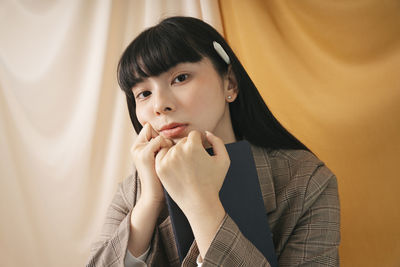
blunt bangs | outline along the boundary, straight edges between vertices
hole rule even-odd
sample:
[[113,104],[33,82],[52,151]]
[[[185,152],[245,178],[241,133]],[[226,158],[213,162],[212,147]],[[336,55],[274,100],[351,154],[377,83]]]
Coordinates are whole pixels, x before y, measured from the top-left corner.
[[196,44],[194,40],[189,39],[184,32],[172,25],[167,24],[148,29],[138,36],[127,48],[121,58],[118,68],[118,81],[122,89],[127,93],[131,92],[132,87],[136,84],[140,82],[145,78],[159,75],[180,63],[189,62],[199,62],[205,56]]

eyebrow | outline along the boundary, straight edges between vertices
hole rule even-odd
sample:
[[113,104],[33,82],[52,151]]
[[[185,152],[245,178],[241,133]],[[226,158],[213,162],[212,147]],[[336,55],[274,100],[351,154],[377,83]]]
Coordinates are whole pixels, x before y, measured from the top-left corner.
[[134,84],[131,88],[131,91],[134,92],[136,90],[138,90],[141,84],[146,82],[147,78],[144,78]]
[[176,71],[176,69],[180,68],[184,68],[186,64],[187,65],[190,65],[198,63],[199,62],[181,62],[165,71],[165,72],[158,74],[160,75],[154,76],[144,77],[139,79],[131,88],[131,90],[132,92],[138,89],[138,85],[142,84],[140,83],[145,83],[148,78],[152,77],[156,77],[160,76],[164,73],[168,73],[171,74]]
[[140,89],[140,84],[144,81],[137,83],[133,86],[132,85],[131,91],[134,92]]

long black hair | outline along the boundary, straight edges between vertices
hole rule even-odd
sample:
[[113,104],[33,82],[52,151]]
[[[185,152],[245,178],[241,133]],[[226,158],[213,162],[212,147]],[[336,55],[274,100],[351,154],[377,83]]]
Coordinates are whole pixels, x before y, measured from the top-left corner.
[[238,84],[238,95],[234,102],[229,103],[232,124],[236,139],[240,140],[244,139],[255,145],[269,148],[308,149],[282,126],[272,114],[245,70],[224,38],[212,27],[201,20],[194,18],[177,16],[164,19],[158,24],[144,31],[134,39],[121,56],[118,66],[118,82],[121,88],[125,93],[130,117],[136,132],[139,133],[142,127],[136,116],[136,105],[132,90],[133,86],[145,78],[158,75],[183,62],[199,62],[205,57],[209,58],[218,73],[222,76],[226,74],[229,66],[217,53],[213,46],[213,41],[219,42],[230,58],[230,64]]

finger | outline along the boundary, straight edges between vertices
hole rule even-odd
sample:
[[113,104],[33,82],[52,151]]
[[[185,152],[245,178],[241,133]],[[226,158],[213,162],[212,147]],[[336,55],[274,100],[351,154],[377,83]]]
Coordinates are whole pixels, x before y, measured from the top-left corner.
[[199,131],[193,130],[195,131],[191,131],[188,135],[187,139],[189,143],[194,144],[202,144],[202,142],[201,133]]
[[141,143],[145,143],[149,142],[152,138],[154,138],[158,136],[157,132],[153,129],[150,123],[145,123],[137,138],[137,141]]
[[146,153],[153,153],[154,157],[155,156],[158,154],[160,150],[165,149],[169,150],[173,145],[172,141],[163,137],[160,135],[155,138],[151,139],[149,143],[147,144],[146,149],[148,152]]
[[158,136],[150,140],[146,146],[146,150],[152,153],[156,153],[165,146],[163,146],[163,142],[166,142],[164,141],[161,136]]
[[172,140],[171,140],[160,135],[161,141],[161,147],[169,148],[173,146],[173,144]]
[[139,144],[147,144],[150,139],[149,137],[151,136],[150,128],[148,123],[145,123],[141,130],[137,136],[132,147],[131,148],[131,154],[133,155]]
[[155,158],[156,170],[157,171],[159,172],[161,164],[161,162],[164,158],[167,153],[168,153],[169,149],[167,148],[161,148],[157,154]]
[[170,148],[171,147],[174,145],[174,141],[170,139],[166,139]]
[[206,153],[203,144],[202,136],[200,132],[195,130],[196,131],[191,131],[188,135],[186,144],[186,148],[193,152],[193,150],[197,151],[201,151],[205,153]]
[[151,134],[151,138],[155,138],[156,137],[160,135],[154,130],[155,129],[151,126],[152,125],[148,123],[148,124],[150,128]]
[[206,137],[208,141],[211,145],[213,149],[214,155],[215,157],[220,158],[224,158],[229,157],[225,146],[222,140],[221,139],[210,132],[208,131],[206,131]]
[[187,137],[183,137],[185,138],[180,139],[176,144],[175,146],[179,147],[180,146],[184,145],[187,141]]
[[137,142],[144,143],[148,142],[151,138],[151,127],[149,123],[145,123],[145,124],[142,129],[139,133],[137,137]]

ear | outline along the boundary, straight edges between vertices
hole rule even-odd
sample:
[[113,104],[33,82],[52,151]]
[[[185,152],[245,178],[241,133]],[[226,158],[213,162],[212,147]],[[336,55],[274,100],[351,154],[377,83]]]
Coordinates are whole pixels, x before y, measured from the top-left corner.
[[227,102],[233,102],[236,98],[238,94],[238,84],[234,73],[232,70],[232,69],[231,65],[229,65],[227,73],[225,76],[224,82],[224,90],[225,98]]

